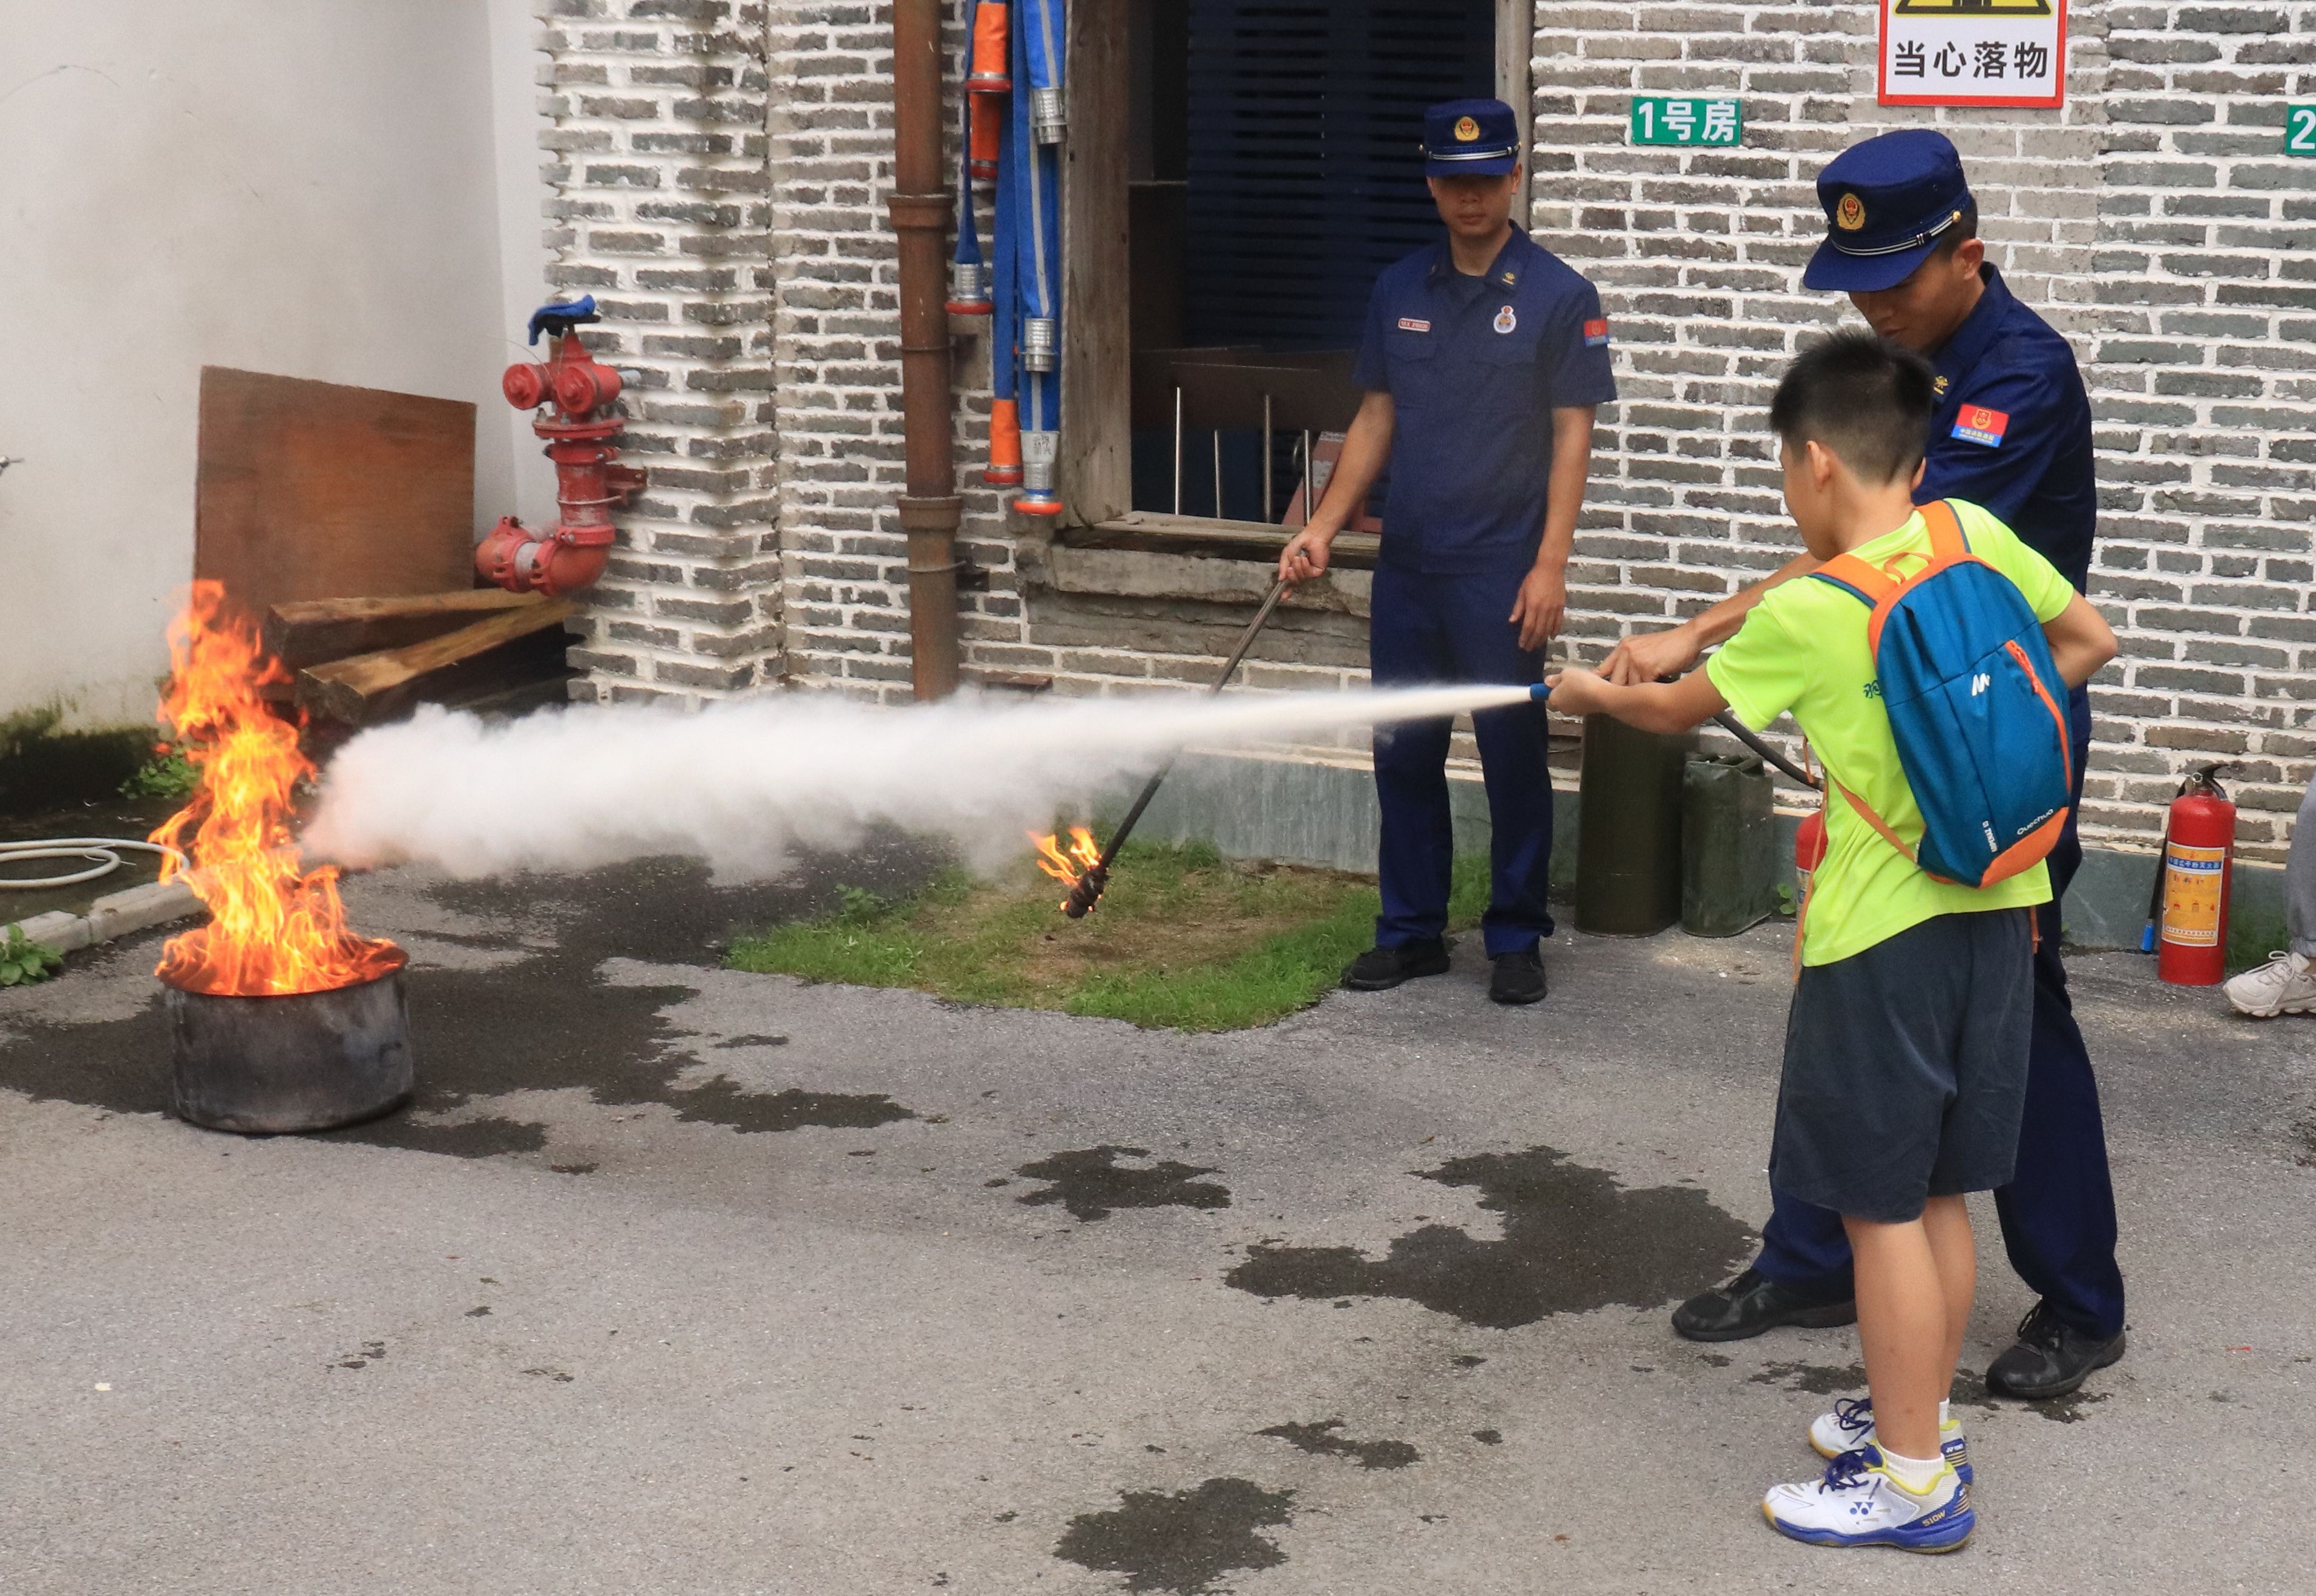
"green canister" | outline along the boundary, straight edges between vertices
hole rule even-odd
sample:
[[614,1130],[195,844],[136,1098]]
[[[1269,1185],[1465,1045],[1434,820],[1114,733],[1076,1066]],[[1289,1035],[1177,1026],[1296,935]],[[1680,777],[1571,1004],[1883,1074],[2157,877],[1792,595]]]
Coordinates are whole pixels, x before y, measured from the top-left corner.
[[1683,771],[1697,741],[1694,733],[1669,736],[1635,730],[1603,714],[1586,717],[1581,782],[1575,927],[1591,934],[1647,935],[1662,930],[1679,920],[1682,902]]
[[1680,922],[1685,932],[1702,936],[1732,936],[1768,918],[1777,909],[1777,837],[1772,776],[1759,755],[1741,753],[1695,757],[1688,760],[1684,777]]

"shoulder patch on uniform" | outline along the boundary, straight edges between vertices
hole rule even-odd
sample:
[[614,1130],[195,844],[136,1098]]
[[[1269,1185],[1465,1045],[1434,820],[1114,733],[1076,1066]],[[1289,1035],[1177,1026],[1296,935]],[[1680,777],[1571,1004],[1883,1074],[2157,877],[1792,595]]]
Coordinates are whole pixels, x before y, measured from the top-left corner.
[[1583,341],[1586,347],[1601,347],[1608,345],[1610,341],[1608,324],[1605,317],[1584,321],[1581,330]]
[[1431,325],[1429,320],[1411,317],[1400,317],[1396,323],[1398,330],[1415,332],[1430,332]]
[[1974,442],[1989,447],[1998,447],[2002,441],[2009,418],[2007,412],[1975,405],[1965,405],[1961,410],[1950,434],[1955,439]]
[[1516,329],[1518,324],[1514,308],[1508,304],[1501,307],[1493,319],[1493,330],[1499,334],[1509,334]]

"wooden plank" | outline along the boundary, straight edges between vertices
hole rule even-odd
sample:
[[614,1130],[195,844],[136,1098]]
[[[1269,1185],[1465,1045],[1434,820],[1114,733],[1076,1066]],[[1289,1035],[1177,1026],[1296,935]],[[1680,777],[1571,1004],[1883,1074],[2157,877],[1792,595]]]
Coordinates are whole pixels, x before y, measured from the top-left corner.
[[284,667],[291,670],[352,655],[397,648],[435,636],[498,611],[538,606],[547,601],[539,595],[486,588],[385,598],[336,598],[293,601],[272,607],[263,624],[263,645]]
[[1099,522],[1131,509],[1129,167],[1131,83],[1128,61],[1129,0],[1073,0],[1066,12],[1069,137],[1063,147],[1064,258],[1062,382],[1064,396],[1059,483],[1068,519],[1078,525]]
[[276,603],[323,598],[426,593],[472,586],[475,407],[473,403],[206,366],[201,373],[195,495],[195,576],[219,581],[239,607],[260,616]]
[[[560,624],[579,607],[571,600],[554,600],[497,613],[444,634],[396,648],[311,666],[298,674],[298,702],[312,710],[352,725],[374,724],[423,700],[442,701],[447,696],[498,690],[558,661],[566,644]],[[493,654],[535,636],[541,640],[535,647],[494,661]]]

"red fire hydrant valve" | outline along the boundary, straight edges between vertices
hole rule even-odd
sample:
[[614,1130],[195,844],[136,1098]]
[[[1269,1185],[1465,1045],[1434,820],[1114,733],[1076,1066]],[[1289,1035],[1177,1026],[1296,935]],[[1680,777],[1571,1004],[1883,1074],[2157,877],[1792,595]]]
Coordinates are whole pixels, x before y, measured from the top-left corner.
[[614,408],[623,388],[619,372],[592,359],[575,328],[599,319],[592,295],[543,306],[530,319],[529,341],[535,344],[542,330],[552,337],[552,353],[547,364],[520,363],[508,367],[501,385],[507,401],[517,409],[538,410],[551,403],[554,419],[534,419],[533,426],[557,471],[559,519],[550,533],[533,532],[513,517],[503,518],[476,548],[476,569],[485,580],[512,591],[559,596],[590,586],[602,576],[617,533],[610,515],[646,484],[646,473],[617,463],[618,450],[608,441],[625,426]]

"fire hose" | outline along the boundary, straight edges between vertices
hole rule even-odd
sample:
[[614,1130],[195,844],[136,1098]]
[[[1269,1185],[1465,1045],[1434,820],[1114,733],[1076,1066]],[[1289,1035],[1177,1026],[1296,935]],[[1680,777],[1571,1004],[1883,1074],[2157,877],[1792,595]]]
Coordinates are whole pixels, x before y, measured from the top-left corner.
[[76,872],[45,877],[0,877],[0,891],[50,889],[79,884],[105,876],[126,864],[119,850],[146,851],[176,858],[182,865],[186,856],[178,849],[140,839],[109,838],[60,838],[0,843],[0,866],[46,859],[78,859],[87,862],[88,867]]
[[[1104,847],[1099,858],[1073,886],[1062,908],[1072,919],[1082,918],[1091,910],[1106,888],[1109,868],[1179,758],[1178,749],[1151,776]],[[1279,603],[1289,585],[1284,577],[1275,581],[1253,618],[1207,693],[1216,696],[1225,688]]]

